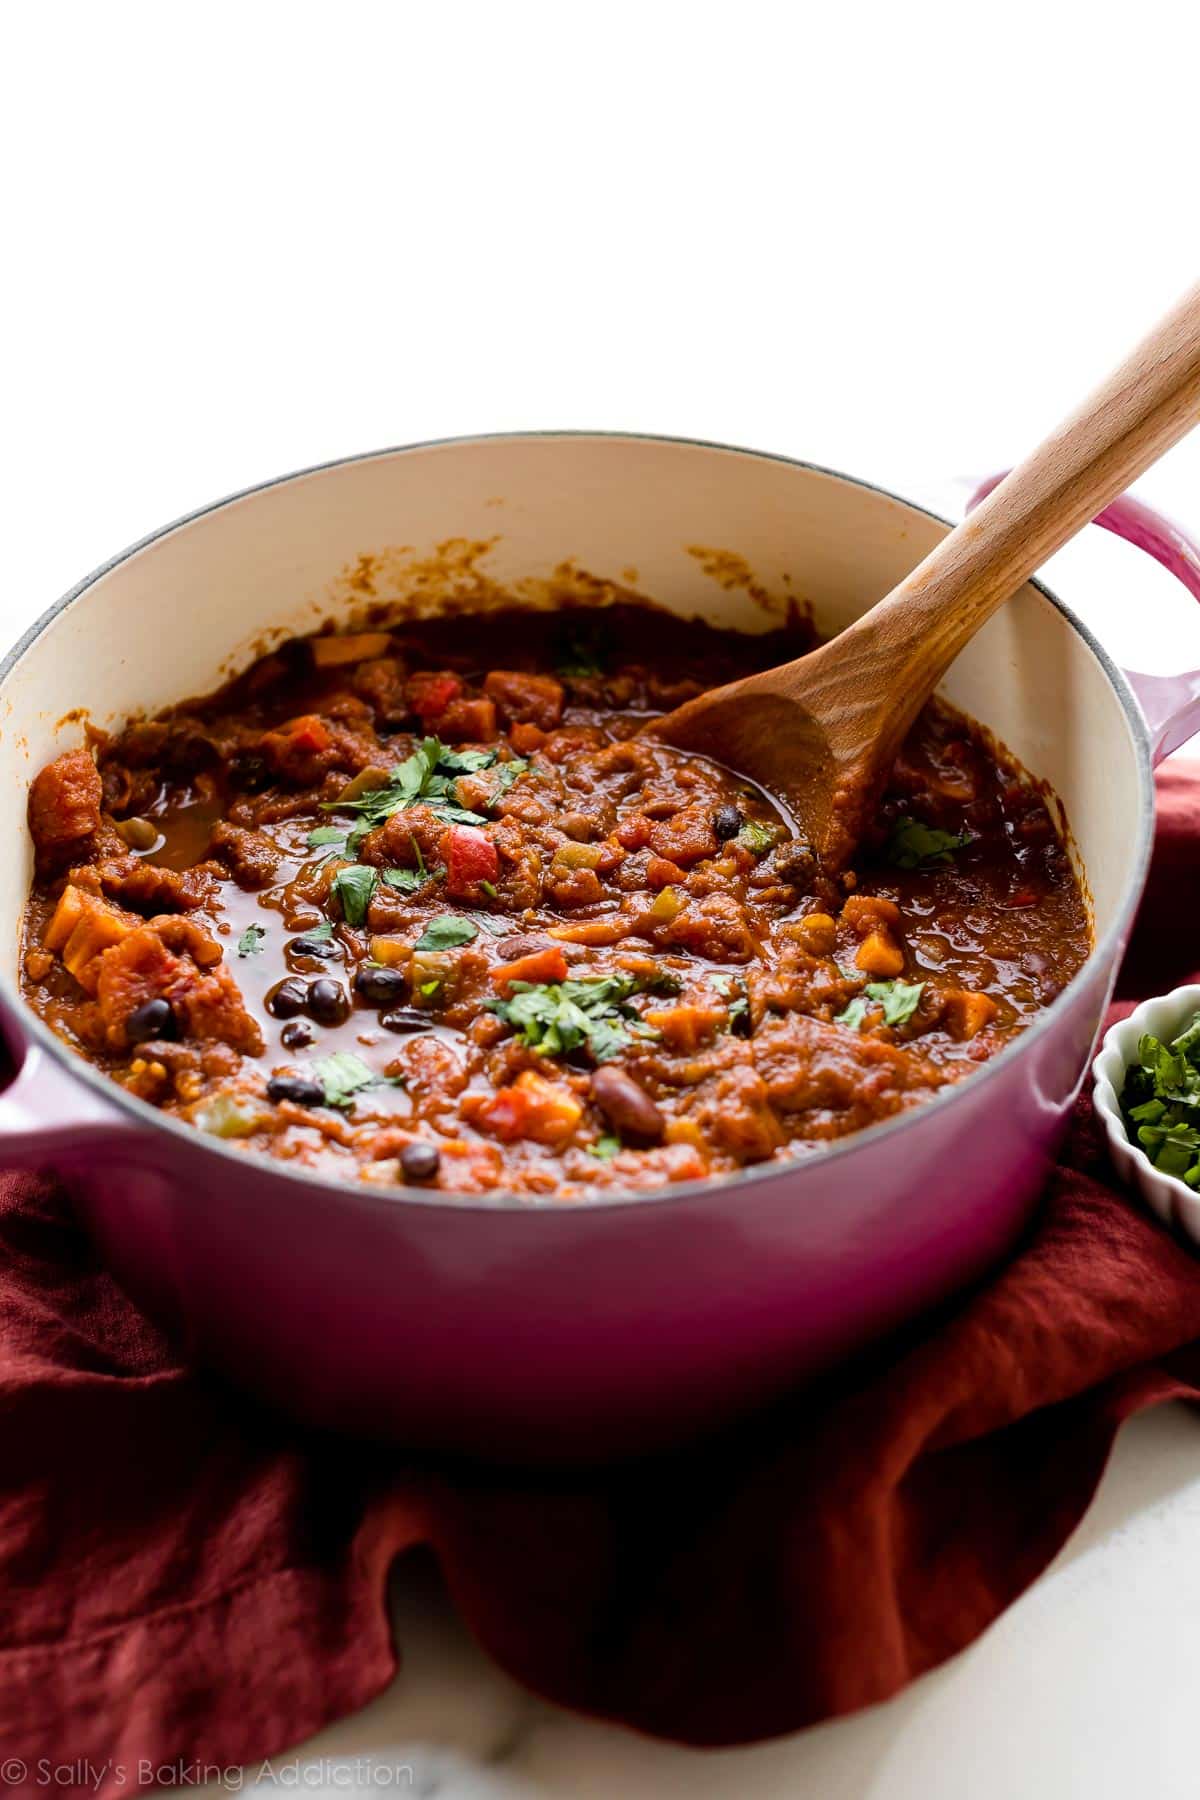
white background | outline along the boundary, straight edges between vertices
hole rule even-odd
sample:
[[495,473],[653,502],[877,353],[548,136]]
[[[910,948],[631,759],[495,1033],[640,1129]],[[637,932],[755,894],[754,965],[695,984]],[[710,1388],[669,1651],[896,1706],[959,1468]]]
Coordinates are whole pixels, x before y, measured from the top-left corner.
[[[655,429],[778,449],[869,476],[919,497],[1012,460],[1079,397],[1197,274],[1196,11],[1184,1],[806,5],[670,3],[302,4],[94,2],[7,8],[0,61],[0,166],[4,167],[3,634],[6,640],[93,564],[176,514],[254,480],[352,451],[458,432],[549,426]],[[522,1770],[541,1792],[779,1794],[812,1780],[822,1794],[1192,1795],[1190,1735],[1200,1616],[1179,1614],[1178,1594],[1200,1598],[1200,1441],[1185,1416],[1130,1432],[1090,1539],[971,1655],[894,1708],[784,1747],[705,1765],[582,1726],[547,1728]],[[1107,540],[1063,553],[1061,589],[1126,656],[1153,668],[1200,662],[1200,610]],[[1200,439],[1182,445],[1143,483],[1144,494],[1200,528]],[[469,1743],[440,1701],[403,1728]]]

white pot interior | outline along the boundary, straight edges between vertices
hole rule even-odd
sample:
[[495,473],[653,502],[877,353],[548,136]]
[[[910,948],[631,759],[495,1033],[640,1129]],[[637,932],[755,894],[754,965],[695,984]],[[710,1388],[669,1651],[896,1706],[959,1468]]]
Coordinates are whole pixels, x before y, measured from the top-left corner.
[[[22,847],[0,865],[0,922],[11,970],[31,868],[25,813],[28,780],[48,759],[83,736],[82,714],[104,728],[210,689],[271,642],[334,617],[348,622],[375,601],[421,608],[495,604],[498,590],[520,583],[535,604],[557,578],[585,597],[599,580],[630,587],[683,614],[758,631],[775,622],[790,598],[809,604],[822,634],[830,636],[872,604],[924,555],[946,528],[916,510],[849,480],[749,453],[649,438],[539,436],[457,442],[386,454],[306,474],[221,505],[161,535],[87,585],[33,637],[0,687],[0,801],[7,843]],[[986,727],[1062,799],[1100,937],[1116,916],[1127,886],[1144,796],[1134,733],[1100,659],[1052,603],[1027,586],[979,634],[949,672],[941,692]]]

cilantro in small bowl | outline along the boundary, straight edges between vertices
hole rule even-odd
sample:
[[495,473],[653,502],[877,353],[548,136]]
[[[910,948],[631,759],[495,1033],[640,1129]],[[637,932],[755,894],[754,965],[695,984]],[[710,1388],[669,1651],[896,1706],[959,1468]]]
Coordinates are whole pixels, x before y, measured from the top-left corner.
[[1096,1117],[1105,1134],[1114,1168],[1165,1223],[1178,1229],[1200,1244],[1200,985],[1189,985],[1145,1001],[1107,1031],[1094,1064],[1093,1098]]
[[1131,1140],[1139,1146],[1156,1169],[1185,1181],[1190,1188],[1200,1188],[1200,1010],[1191,1015],[1183,1030],[1166,1043],[1148,1031],[1139,1037],[1135,1061],[1126,1068],[1120,1103]]

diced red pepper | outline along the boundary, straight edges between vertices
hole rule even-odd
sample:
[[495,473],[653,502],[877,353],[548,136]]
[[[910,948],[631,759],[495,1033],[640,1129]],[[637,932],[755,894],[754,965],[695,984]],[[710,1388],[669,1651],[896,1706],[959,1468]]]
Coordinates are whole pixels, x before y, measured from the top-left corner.
[[439,841],[439,851],[447,872],[447,893],[453,897],[466,897],[484,882],[494,883],[499,873],[499,860],[495,844],[477,827],[457,824],[448,828]]
[[286,737],[295,749],[308,752],[318,753],[328,749],[332,741],[329,731],[322,719],[316,715],[304,715],[285,724],[278,735]]
[[406,690],[408,703],[416,714],[426,723],[437,718],[463,693],[463,683],[451,673],[419,672],[409,679]]
[[533,984],[554,983],[567,980],[568,968],[562,949],[551,947],[500,965],[492,971],[491,980],[501,990],[510,982],[517,981]]

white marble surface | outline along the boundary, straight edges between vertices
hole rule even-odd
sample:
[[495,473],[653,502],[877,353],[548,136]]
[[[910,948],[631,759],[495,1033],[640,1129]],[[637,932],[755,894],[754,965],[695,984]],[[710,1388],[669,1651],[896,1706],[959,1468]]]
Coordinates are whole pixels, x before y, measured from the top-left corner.
[[449,1608],[431,1564],[421,1561],[396,1569],[392,1610],[403,1663],[391,1687],[369,1707],[259,1770],[231,1772],[228,1784],[274,1792],[284,1781],[310,1791],[359,1795],[410,1793],[460,1800],[577,1796],[585,1800],[776,1800],[803,1795],[818,1800],[1095,1800],[1193,1800],[1198,1790],[1194,1724],[1200,1612],[1200,1416],[1175,1404],[1127,1425],[1086,1520],[1044,1576],[974,1646],[885,1705],[771,1743],[723,1752],[692,1752],[570,1715],[519,1690],[486,1659]]

